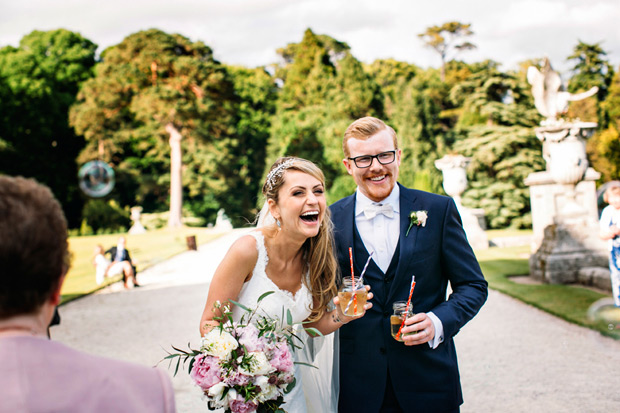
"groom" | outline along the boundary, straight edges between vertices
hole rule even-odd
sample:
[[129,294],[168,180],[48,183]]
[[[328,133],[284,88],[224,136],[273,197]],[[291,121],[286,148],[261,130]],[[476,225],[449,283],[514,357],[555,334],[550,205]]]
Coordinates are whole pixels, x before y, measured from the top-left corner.
[[[339,412],[458,412],[463,400],[453,338],[464,325],[475,316],[487,298],[487,284],[465,235],[457,209],[451,198],[406,188],[397,183],[401,154],[394,130],[379,119],[366,117],[353,122],[345,132],[343,143],[345,166],[357,185],[356,193],[331,205],[338,262],[343,276],[350,273],[349,247],[353,247],[353,257],[356,276],[360,273],[371,251],[373,255],[364,277],[374,294],[373,306],[363,318],[340,328],[340,381]],[[413,274],[416,283],[412,298],[414,316],[408,319],[402,331],[404,344],[391,337],[389,320],[394,302],[408,299]],[[448,283],[453,291],[446,301]]]

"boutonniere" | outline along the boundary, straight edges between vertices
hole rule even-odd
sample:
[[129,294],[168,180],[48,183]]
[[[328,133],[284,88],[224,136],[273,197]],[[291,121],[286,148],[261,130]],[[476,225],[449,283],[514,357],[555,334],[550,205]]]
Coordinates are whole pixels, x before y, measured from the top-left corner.
[[408,229],[406,233],[406,237],[408,236],[409,232],[414,225],[425,227],[428,216],[428,211],[422,210],[418,211],[412,211],[409,215],[410,223]]

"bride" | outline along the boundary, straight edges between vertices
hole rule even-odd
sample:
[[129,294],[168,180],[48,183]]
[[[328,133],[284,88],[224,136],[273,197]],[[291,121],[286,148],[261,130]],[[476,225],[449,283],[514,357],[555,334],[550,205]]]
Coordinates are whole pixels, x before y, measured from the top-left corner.
[[[213,276],[200,325],[200,332],[203,336],[215,325],[214,316],[219,316],[214,307],[216,301],[224,303],[231,299],[251,308],[256,306],[257,299],[266,291],[275,291],[260,302],[260,310],[273,318],[278,318],[288,310],[292,315],[293,323],[308,322],[305,327],[314,327],[326,336],[354,318],[343,315],[338,304],[336,281],[337,264],[333,249],[333,230],[324,194],[325,180],[323,173],[314,163],[301,158],[285,157],[277,160],[272,166],[263,186],[265,204],[261,212],[257,230],[240,238],[232,245]],[[284,410],[293,413],[312,411],[334,411],[337,394],[331,387],[332,371],[307,372],[315,368],[296,365],[296,375],[297,385],[285,398]],[[332,341],[323,343],[323,337],[309,339],[303,354],[297,356],[312,364],[318,346],[323,347],[320,364],[331,365]],[[243,313],[242,309],[233,307],[233,317],[237,322]],[[363,309],[368,310],[373,305],[368,302]],[[324,404],[320,407],[316,405],[318,399]],[[302,368],[303,374],[306,383],[302,385]]]

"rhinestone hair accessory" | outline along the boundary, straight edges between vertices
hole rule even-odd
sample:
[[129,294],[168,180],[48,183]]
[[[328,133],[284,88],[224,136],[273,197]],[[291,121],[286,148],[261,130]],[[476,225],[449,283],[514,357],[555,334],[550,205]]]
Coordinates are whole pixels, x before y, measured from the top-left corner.
[[285,171],[287,169],[293,165],[295,161],[294,159],[290,159],[282,163],[277,166],[268,173],[266,180],[268,186],[271,191],[275,184],[277,179],[281,177]]

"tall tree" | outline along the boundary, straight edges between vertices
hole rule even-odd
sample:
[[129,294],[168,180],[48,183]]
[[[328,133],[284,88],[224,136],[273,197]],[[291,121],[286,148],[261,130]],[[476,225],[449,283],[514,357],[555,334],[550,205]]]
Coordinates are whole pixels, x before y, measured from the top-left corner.
[[[201,42],[193,42],[178,34],[168,34],[156,29],[131,34],[119,44],[106,49],[102,54],[102,62],[98,64],[95,77],[84,84],[78,96],[78,103],[71,109],[71,125],[89,141],[91,151],[101,139],[106,142],[108,151],[115,151],[119,157],[109,156],[113,163],[120,164],[126,156],[132,157],[132,164],[154,162],[169,163],[170,204],[169,227],[181,226],[183,185],[182,170],[182,142],[187,140],[190,145],[197,141],[216,149],[222,149],[233,135],[235,122],[234,109],[235,102],[234,85],[224,67],[213,59],[212,50]],[[211,175],[216,175],[221,158],[214,153],[209,160],[208,168]],[[166,139],[170,148],[167,154],[162,146]]]
[[446,80],[446,63],[453,59],[454,55],[462,51],[477,48],[474,44],[461,39],[473,35],[470,24],[466,24],[455,21],[451,21],[439,26],[431,26],[423,33],[418,34],[418,37],[429,47],[433,49],[440,55],[441,61],[441,68],[440,77],[442,82]]
[[607,114],[609,120],[608,127],[599,133],[596,133],[588,142],[587,146],[589,159],[594,168],[602,174],[601,181],[620,180],[620,68],[614,75],[608,90],[607,98],[602,105]]
[[613,68],[606,57],[608,53],[603,50],[600,43],[590,44],[581,41],[574,47],[573,52],[566,60],[572,61],[574,65],[571,70],[572,74],[568,86],[568,91],[572,93],[582,92],[587,90],[594,86],[599,88],[598,95],[599,101],[605,100],[614,74]]
[[579,41],[574,48],[572,54],[566,59],[572,61],[574,65],[571,70],[571,77],[568,83],[568,91],[572,93],[583,92],[593,87],[598,87],[598,91],[596,96],[596,100],[591,99],[587,99],[573,103],[569,108],[569,117],[576,118],[583,120],[598,121],[600,130],[606,128],[608,120],[606,114],[601,105],[606,98],[614,73],[613,68],[606,57],[607,53],[602,48],[600,43],[590,44]]
[[83,201],[78,186],[76,157],[84,145],[84,140],[69,127],[67,113],[70,106],[74,101],[80,83],[91,76],[95,60],[96,45],[78,34],[63,29],[44,32],[35,30],[22,38],[18,47],[8,46],[0,49],[0,133],[0,173],[32,177],[49,186],[62,205],[71,227],[79,225]]
[[284,63],[276,72],[276,76],[282,80],[283,85],[277,104],[277,110],[269,145],[268,154],[270,161],[282,155],[297,155],[311,160],[321,165],[328,181],[334,183],[328,194],[330,201],[338,199],[352,189],[345,182],[345,172],[341,164],[342,154],[341,140],[347,126],[354,120],[360,117],[370,115],[380,116],[382,112],[380,88],[365,71],[361,63],[351,55],[348,45],[325,35],[317,35],[307,28],[301,42],[290,44],[279,51]]

